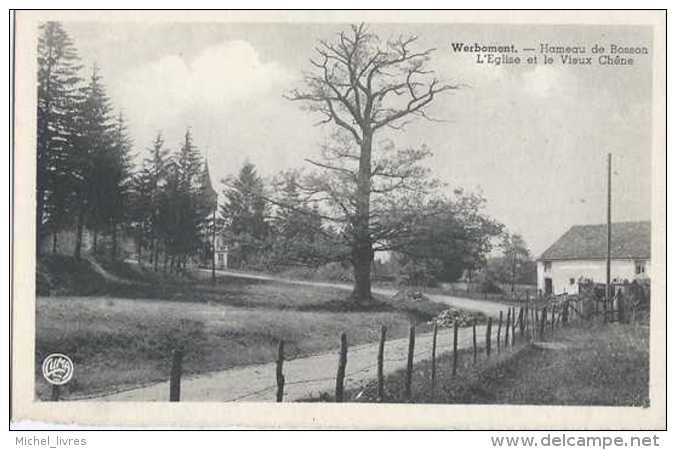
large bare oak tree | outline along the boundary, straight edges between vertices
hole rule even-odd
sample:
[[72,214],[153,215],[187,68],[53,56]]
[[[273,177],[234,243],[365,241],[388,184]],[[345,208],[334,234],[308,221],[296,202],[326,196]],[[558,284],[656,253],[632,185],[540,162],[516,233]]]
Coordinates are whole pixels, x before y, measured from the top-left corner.
[[[380,131],[389,128],[400,130],[415,117],[427,118],[425,108],[441,93],[459,87],[441,83],[427,67],[433,49],[415,50],[417,36],[399,37],[383,41],[363,24],[352,26],[349,32],[340,32],[334,41],[320,41],[315,48],[315,55],[310,59],[311,69],[304,77],[305,88],[292,91],[287,97],[292,100],[303,102],[307,109],[322,115],[321,124],[332,124],[349,136],[350,145],[342,150],[334,149],[326,162],[308,161],[314,165],[341,175],[342,179],[353,184],[355,189],[348,197],[349,208],[345,207],[346,226],[349,230],[351,255],[355,282],[353,296],[357,301],[368,301],[371,297],[371,270],[375,241],[371,200],[374,193],[386,194],[405,187],[411,176],[405,174],[412,169],[405,162],[408,158],[411,165],[420,159],[406,155],[392,166],[374,164],[375,138]],[[351,160],[357,165],[354,173],[343,164]],[[386,180],[384,186],[373,186],[376,177]]]

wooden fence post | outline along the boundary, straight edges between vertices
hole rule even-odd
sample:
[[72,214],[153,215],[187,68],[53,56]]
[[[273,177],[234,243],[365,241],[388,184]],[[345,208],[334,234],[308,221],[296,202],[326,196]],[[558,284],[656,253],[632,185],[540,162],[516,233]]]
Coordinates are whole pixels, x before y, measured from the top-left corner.
[[477,324],[476,318],[474,318],[473,323],[473,363],[476,364],[477,356],[477,347],[476,328],[476,322]]
[[432,391],[433,393],[435,388],[436,374],[436,347],[437,343],[438,323],[435,321],[433,329],[432,355],[431,366],[431,375]]
[[563,312],[563,305],[559,305],[558,307],[557,305],[557,316],[555,326],[558,327],[562,324],[561,323]]
[[181,381],[182,367],[182,362],[183,352],[175,348],[172,352],[172,363],[170,377],[170,402],[180,402]]
[[492,321],[492,317],[489,317],[486,329],[486,353],[487,357],[490,357],[491,347],[491,333]]
[[524,308],[524,312],[523,316],[524,322],[521,335],[528,334],[530,331],[528,327],[529,320],[530,306],[530,295],[528,291],[526,291],[526,304]]
[[535,305],[532,309],[532,321],[531,340],[534,340],[533,341],[537,339],[537,334],[539,331],[539,325],[538,327],[539,321],[539,316],[538,311],[536,306]]
[[347,333],[343,332],[340,337],[341,343],[337,373],[336,381],[335,396],[335,402],[343,402],[345,372],[347,360],[347,339],[346,334]]
[[502,324],[503,318],[503,311],[501,310],[499,314],[499,318],[497,332],[497,333],[496,347],[498,355],[500,353],[501,341]]
[[621,289],[618,289],[616,296],[617,302],[617,319],[619,323],[626,323],[625,318],[626,314],[625,313],[624,295]]
[[415,337],[415,326],[411,324],[409,332],[409,338],[408,355],[406,372],[405,389],[405,396],[406,400],[411,400],[411,386],[412,382],[413,362],[414,357]]
[[540,318],[540,340],[544,340],[546,326],[547,320],[547,308],[545,305],[542,310]]
[[383,367],[384,363],[384,351],[386,336],[386,326],[381,326],[381,331],[379,349],[377,363],[377,378],[378,386],[377,391],[378,401],[383,401],[384,397],[384,371]]
[[531,341],[530,337],[531,337],[532,330],[531,332],[532,324],[532,309],[529,305],[524,312],[524,318],[525,324],[524,335],[526,339],[530,342]]
[[284,391],[284,387],[285,379],[283,373],[284,351],[284,341],[280,339],[278,347],[278,352],[276,364],[276,377],[277,385],[276,402],[283,402]]
[[459,326],[457,321],[454,322],[453,341],[453,364],[452,375],[455,376],[457,372],[458,350],[458,330]]
[[511,316],[511,308],[509,308],[508,311],[506,320],[505,331],[505,339],[504,346],[506,350],[510,343]]
[[551,331],[552,335],[553,335],[555,327],[555,321],[557,308],[556,305],[552,305],[551,316],[550,323],[551,327]]

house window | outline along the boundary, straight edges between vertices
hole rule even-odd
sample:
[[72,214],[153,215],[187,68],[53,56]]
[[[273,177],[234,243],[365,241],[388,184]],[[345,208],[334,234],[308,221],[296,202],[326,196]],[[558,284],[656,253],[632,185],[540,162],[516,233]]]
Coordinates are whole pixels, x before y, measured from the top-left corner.
[[225,256],[221,253],[219,253],[218,256],[218,262],[221,263],[223,262],[223,256]]
[[575,278],[570,278],[569,280],[569,284],[572,285],[576,284],[575,283]]
[[635,274],[638,275],[644,275],[646,271],[646,261],[635,261]]
[[545,262],[544,265],[544,271],[546,272],[550,272],[551,270],[551,262]]

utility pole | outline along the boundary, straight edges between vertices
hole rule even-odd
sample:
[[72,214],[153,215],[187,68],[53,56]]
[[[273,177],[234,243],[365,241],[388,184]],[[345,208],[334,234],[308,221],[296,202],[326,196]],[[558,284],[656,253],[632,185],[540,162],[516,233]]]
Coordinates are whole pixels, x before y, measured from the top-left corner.
[[604,321],[607,321],[607,309],[610,301],[611,293],[610,285],[611,281],[611,230],[612,226],[611,221],[611,178],[612,174],[611,169],[612,154],[608,153],[607,172],[607,184],[608,182],[607,191],[607,244],[606,267],[606,284],[605,291],[604,314]]

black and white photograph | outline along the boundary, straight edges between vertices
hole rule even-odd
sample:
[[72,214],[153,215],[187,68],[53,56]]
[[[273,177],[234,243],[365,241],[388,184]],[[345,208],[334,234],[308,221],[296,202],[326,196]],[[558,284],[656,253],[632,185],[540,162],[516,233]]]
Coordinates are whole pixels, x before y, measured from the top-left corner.
[[[13,354],[17,417],[93,425],[243,425],[226,412],[247,404],[258,408],[252,426],[500,428],[491,407],[557,407],[561,413],[529,413],[538,424],[585,426],[579,408],[605,412],[597,427],[660,426],[665,420],[665,264],[664,15],[658,12],[579,13],[579,22],[552,12],[523,12],[519,21],[505,12],[376,12],[207,12],[19,11],[16,18],[17,114],[15,217],[15,273]],[[290,411],[289,402],[316,418],[342,402],[341,419],[310,419]],[[526,426],[517,413],[503,420]],[[166,415],[168,402],[183,414]],[[458,406],[471,407],[471,415],[458,414]],[[362,423],[351,412],[372,416]],[[389,423],[387,405],[397,408]]]

